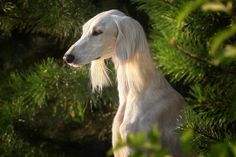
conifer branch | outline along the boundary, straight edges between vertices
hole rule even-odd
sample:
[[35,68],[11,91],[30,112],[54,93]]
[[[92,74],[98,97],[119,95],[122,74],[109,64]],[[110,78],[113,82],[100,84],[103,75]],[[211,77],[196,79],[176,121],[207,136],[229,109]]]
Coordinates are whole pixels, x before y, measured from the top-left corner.
[[219,141],[219,139],[209,135],[197,129],[194,129],[194,131],[200,135],[207,137],[207,138],[212,140],[215,141]]
[[182,47],[178,45],[175,46],[177,50],[190,57],[191,58],[195,59],[208,64],[211,64],[207,59],[201,58],[198,56],[190,52]]
[[176,40],[172,40],[174,39],[170,40],[170,44],[176,48],[176,50],[177,50],[187,56],[195,60],[197,60],[204,63],[209,65],[210,66],[216,66],[208,60],[204,58],[202,58],[190,52],[179,45],[177,44]]
[[235,71],[233,69],[233,71],[229,69],[226,69],[228,70],[222,68],[218,66],[217,66],[210,61],[204,58],[202,58],[196,55],[185,49],[176,43],[176,41],[172,39],[171,41],[170,39],[170,44],[176,48],[176,50],[177,50],[190,58],[192,58],[193,59],[201,62],[208,65],[209,67],[213,67],[219,71],[221,71],[221,72],[235,75]]

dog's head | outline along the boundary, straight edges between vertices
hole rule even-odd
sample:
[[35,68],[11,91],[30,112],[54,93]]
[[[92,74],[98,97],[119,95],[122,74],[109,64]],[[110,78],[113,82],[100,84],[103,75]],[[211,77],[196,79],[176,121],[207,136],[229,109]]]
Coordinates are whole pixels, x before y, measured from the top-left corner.
[[121,60],[125,60],[131,56],[132,56],[135,51],[136,47],[141,47],[143,45],[142,40],[144,33],[142,28],[139,23],[135,20],[127,16],[123,13],[117,10],[109,10],[111,11],[106,11],[99,14],[94,17],[84,24],[83,28],[83,32],[81,38],[74,44],[73,44],[65,54],[63,58],[68,64],[75,67],[87,64],[94,60],[111,58],[115,54]]
[[148,48],[146,39],[145,34],[140,24],[135,20],[127,16],[123,13],[117,10],[109,10],[101,13],[97,15],[84,24],[83,28],[83,32],[81,38],[74,44],[73,44],[65,54],[63,58],[68,64],[75,67],[79,67],[86,64],[92,62],[90,72],[93,89],[102,89],[102,87],[110,84],[110,80],[107,74],[107,69],[104,60],[112,57],[118,60],[119,64],[125,63],[125,61],[133,57],[136,52],[148,52]]

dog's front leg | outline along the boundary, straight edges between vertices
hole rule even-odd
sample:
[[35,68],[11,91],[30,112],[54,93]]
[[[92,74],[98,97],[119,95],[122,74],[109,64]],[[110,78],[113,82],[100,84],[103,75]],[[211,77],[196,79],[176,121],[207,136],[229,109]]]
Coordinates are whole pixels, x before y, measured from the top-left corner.
[[[131,133],[135,133],[137,131],[137,127],[136,129],[135,125],[128,123],[130,122],[123,121],[119,128],[119,131],[121,139],[124,142],[126,142],[129,134]],[[123,146],[120,150],[121,154],[122,154],[122,157],[129,157],[131,154],[132,153],[132,149],[130,147],[126,146],[124,148]]]
[[114,156],[117,157],[124,157],[122,151],[118,149],[119,150],[116,150],[118,143],[119,145],[122,141],[119,129],[120,129],[120,127],[123,121],[125,109],[125,103],[124,103],[120,105],[116,114],[113,121],[112,130],[112,143],[114,151]]

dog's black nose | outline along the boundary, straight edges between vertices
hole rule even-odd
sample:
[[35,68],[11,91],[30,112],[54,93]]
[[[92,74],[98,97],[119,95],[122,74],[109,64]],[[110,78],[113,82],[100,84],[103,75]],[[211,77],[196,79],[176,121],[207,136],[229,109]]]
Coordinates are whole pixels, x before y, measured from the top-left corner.
[[67,55],[66,55],[62,58],[68,63],[72,63],[74,61],[75,57],[74,55],[69,54]]

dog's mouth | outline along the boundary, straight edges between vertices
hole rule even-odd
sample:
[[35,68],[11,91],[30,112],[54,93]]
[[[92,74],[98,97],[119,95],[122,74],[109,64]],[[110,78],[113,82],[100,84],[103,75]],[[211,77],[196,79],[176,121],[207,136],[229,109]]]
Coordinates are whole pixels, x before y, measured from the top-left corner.
[[[80,68],[91,63],[91,61],[86,63],[81,63],[83,64],[79,63],[78,59],[77,59],[71,63],[68,63],[68,65],[76,68]],[[93,60],[98,60],[102,58],[101,56],[96,58]]]
[[72,63],[68,63],[68,65],[76,68],[80,68],[91,63],[92,61],[101,60],[99,59],[108,60],[113,56],[111,54],[107,54],[103,56],[100,56],[91,61],[89,61],[85,63],[82,63],[78,60],[80,59],[75,59]]
[[69,66],[76,68],[81,68],[83,65],[72,63],[68,63]]
[[101,58],[102,57],[98,57],[94,60],[97,60]]

